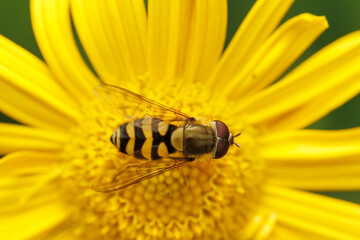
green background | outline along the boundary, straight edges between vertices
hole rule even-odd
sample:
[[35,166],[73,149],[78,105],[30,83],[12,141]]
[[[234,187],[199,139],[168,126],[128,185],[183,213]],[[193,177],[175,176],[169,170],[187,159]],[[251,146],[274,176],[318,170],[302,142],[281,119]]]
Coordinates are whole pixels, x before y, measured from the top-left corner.
[[[317,40],[292,67],[292,68],[329,43],[342,36],[353,31],[360,29],[360,0],[298,0],[294,4],[284,19],[285,20],[304,12],[308,12],[313,14],[326,16],[330,26],[328,30],[323,34]],[[0,33],[28,50],[37,56],[41,58],[40,52],[38,48],[32,31],[29,10],[29,2],[25,0],[0,0]],[[340,129],[360,126],[360,94],[358,96],[314,124],[309,128],[326,129]],[[229,18],[228,33],[226,43],[228,43],[244,17],[255,1],[253,0],[229,0]],[[323,194],[355,202],[360,203],[360,192],[328,192]],[[13,121],[0,113],[0,121],[7,122]]]

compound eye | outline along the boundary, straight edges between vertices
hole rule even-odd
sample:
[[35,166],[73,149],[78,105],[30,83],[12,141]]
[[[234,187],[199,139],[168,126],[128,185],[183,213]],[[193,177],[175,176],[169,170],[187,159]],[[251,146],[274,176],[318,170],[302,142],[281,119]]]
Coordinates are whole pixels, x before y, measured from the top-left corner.
[[217,137],[224,139],[226,139],[226,141],[229,137],[229,133],[230,134],[229,130],[226,124],[221,121],[217,120],[216,122],[215,120],[216,124]]
[[229,146],[229,142],[227,141],[219,141],[217,145],[215,156],[215,159],[221,158],[228,152]]

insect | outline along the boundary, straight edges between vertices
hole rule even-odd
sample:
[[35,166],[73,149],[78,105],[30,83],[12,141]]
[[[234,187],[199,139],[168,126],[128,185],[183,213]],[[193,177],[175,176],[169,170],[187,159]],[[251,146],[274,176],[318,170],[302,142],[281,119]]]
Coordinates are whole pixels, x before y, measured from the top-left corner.
[[199,123],[192,117],[175,109],[166,106],[122,88],[116,86],[103,84],[95,88],[94,91],[98,98],[112,109],[115,113],[122,114],[129,112],[135,119],[119,126],[110,137],[110,141],[121,153],[129,155],[135,158],[145,160],[140,164],[128,164],[97,180],[93,187],[96,191],[107,192],[121,189],[171,170],[185,165],[204,155],[217,159],[223,157],[228,151],[230,145],[234,144],[234,138],[241,134],[232,135],[226,124],[218,120],[212,121],[207,125]]

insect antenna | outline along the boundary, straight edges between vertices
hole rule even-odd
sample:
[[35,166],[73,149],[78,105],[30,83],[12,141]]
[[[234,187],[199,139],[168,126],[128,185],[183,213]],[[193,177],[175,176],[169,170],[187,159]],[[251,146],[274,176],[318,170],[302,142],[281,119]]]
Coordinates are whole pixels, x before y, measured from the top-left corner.
[[241,135],[241,131],[240,133],[237,134],[233,137],[235,138]]
[[[235,138],[241,135],[241,131],[240,133],[236,134],[233,138]],[[235,145],[239,148],[240,148],[240,145],[239,144],[234,142]]]

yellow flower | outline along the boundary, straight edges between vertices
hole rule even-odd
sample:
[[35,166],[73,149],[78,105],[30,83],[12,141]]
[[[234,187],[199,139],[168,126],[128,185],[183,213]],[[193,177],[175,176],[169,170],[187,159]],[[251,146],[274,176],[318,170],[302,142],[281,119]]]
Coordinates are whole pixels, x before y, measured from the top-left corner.
[[[4,37],[0,37],[0,105],[1,111],[24,125],[0,123],[0,153],[5,155],[0,161],[0,232],[3,239],[314,239],[356,239],[360,237],[360,207],[355,204],[310,193],[301,190],[360,190],[360,128],[331,131],[301,130],[359,93],[360,85],[360,32],[351,33],[326,47],[277,82],[284,72],[328,26],[325,18],[303,13],[278,26],[293,0],[258,0],[223,53],[227,19],[227,1],[150,1],[146,11],[142,0],[123,1],[33,0],[31,4],[32,24],[37,41],[46,64]],[[221,119],[235,132],[243,131],[238,139],[242,149],[232,148],[224,158],[210,161],[196,161],[178,170],[174,170],[122,190],[109,193],[99,193],[90,188],[92,180],[104,171],[104,167],[124,158],[110,143],[109,138],[112,132],[124,119],[107,111],[94,96],[93,88],[103,82],[118,85],[182,111],[202,120]],[[81,56],[73,35],[70,13],[78,36],[95,72],[89,69]]]

